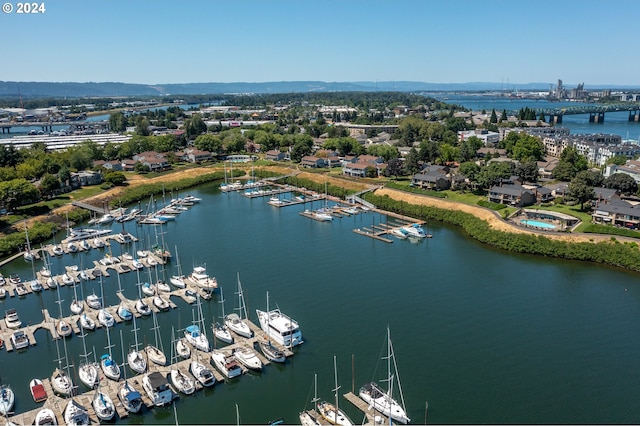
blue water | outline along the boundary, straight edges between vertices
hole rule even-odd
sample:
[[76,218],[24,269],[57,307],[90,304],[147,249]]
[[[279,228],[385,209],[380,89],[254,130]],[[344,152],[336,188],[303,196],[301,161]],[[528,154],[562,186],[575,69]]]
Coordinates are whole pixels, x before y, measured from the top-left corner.
[[[595,105],[593,104],[578,104],[574,102],[553,102],[545,100],[523,99],[514,99],[492,96],[468,95],[433,95],[434,98],[439,99],[451,104],[456,104],[475,111],[485,110],[489,112],[494,108],[499,115],[503,110],[510,111],[516,111],[527,107],[531,109],[545,108],[574,107],[578,105]],[[640,123],[628,121],[629,112],[607,112],[603,123],[589,123],[589,114],[564,115],[562,123],[558,124],[559,127],[569,128],[572,134],[587,134],[600,133],[620,135],[624,139],[640,140]]]
[[[409,416],[417,423],[424,421],[427,402],[429,423],[443,424],[640,423],[637,396],[640,392],[640,331],[640,287],[637,274],[585,262],[574,262],[505,252],[481,245],[456,228],[431,222],[428,231],[434,237],[417,243],[395,239],[392,245],[354,233],[353,229],[393,222],[391,218],[371,212],[323,223],[299,215],[305,208],[319,208],[322,203],[276,208],[266,204],[267,199],[248,199],[237,193],[220,194],[215,185],[205,185],[192,191],[204,201],[157,230],[174,253],[177,246],[184,273],[203,263],[224,290],[226,313],[237,307],[236,285],[240,275],[250,318],[255,321],[255,309],[265,307],[267,290],[271,306],[277,305],[300,323],[305,342],[285,365],[275,365],[177,401],[179,424],[235,424],[238,404],[241,424],[261,424],[282,416],[287,423],[297,423],[299,411],[311,406],[314,373],[318,373],[318,397],[329,400],[333,394],[333,356],[337,355],[340,394],[386,376],[386,365],[382,359],[386,326],[390,327]],[[56,366],[56,345],[45,331],[37,332],[38,345],[18,354],[0,351],[0,376],[16,390],[16,411],[35,408],[27,387],[31,377],[49,377]],[[43,307],[58,315],[57,291],[45,291],[40,294],[0,301],[0,312],[15,306],[25,324],[41,322]],[[158,316],[165,350],[169,350],[171,328],[181,329],[192,323],[193,307],[172,296],[178,308]],[[135,272],[106,278],[103,287],[107,303],[116,304],[119,285],[128,298],[136,297]],[[172,408],[156,408],[131,417],[123,423],[176,424]],[[51,268],[58,275],[65,265],[85,265],[104,256],[106,250],[54,258]],[[125,351],[133,341],[132,325],[116,325],[110,334],[116,361],[122,360],[121,332]],[[137,247],[146,247],[157,239],[153,228],[129,222],[124,227],[142,240]],[[218,295],[202,305],[209,335],[211,322],[222,314]],[[90,333],[86,344],[99,356],[105,352],[106,336],[103,330]],[[21,259],[0,269],[5,276],[16,271],[26,280],[33,274],[29,265]],[[75,336],[66,339],[67,352],[77,367],[82,341]],[[151,319],[138,320],[140,341],[152,342]],[[73,288],[61,288],[63,315],[68,315]],[[78,286],[83,295],[102,292],[97,280]],[[339,404],[356,423],[363,417],[343,398]],[[114,243],[111,249],[115,256],[135,248]],[[166,268],[167,275],[177,271],[175,258]],[[142,273],[142,280],[155,279],[155,270]],[[121,231],[121,225],[113,224],[113,231]]]
[[554,225],[543,222],[532,220],[526,219],[522,219],[521,222],[522,223],[526,225],[532,226],[549,229],[556,229],[556,226]]

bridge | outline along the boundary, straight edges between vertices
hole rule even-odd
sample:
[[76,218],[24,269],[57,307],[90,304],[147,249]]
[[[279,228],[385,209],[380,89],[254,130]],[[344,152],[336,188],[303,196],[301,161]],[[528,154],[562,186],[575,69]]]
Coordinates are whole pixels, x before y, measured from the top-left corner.
[[[640,122],[640,102],[621,102],[617,103],[596,105],[587,105],[577,104],[576,106],[552,108],[542,108],[534,109],[537,116],[544,114],[548,122],[562,123],[562,116],[566,115],[589,114],[589,122],[600,123],[604,122],[604,116],[606,112],[618,112],[629,111],[629,122]],[[516,111],[513,115],[517,115]]]
[[11,122],[0,122],[0,128],[3,134],[6,133],[11,133],[11,129],[14,127],[40,127],[43,132],[51,132],[53,126],[73,126],[77,129],[90,129],[98,127],[101,128],[108,128],[108,121],[104,120],[100,121],[89,121],[69,120],[67,121],[33,121]]

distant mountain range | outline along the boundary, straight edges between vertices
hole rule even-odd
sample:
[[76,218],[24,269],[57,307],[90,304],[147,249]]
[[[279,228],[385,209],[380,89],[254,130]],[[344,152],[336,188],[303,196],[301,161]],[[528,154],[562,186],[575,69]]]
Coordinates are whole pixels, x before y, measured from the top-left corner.
[[[254,83],[246,82],[224,83],[196,83],[152,85],[111,82],[18,82],[0,81],[0,97],[16,97],[33,98],[52,97],[59,98],[149,96],[221,94],[262,94],[352,91],[368,92],[381,91],[426,92],[437,91],[490,91],[494,90],[545,91],[549,90],[549,83],[533,83],[505,85],[501,83],[480,82],[458,83],[430,83],[410,81],[358,82],[287,81]],[[586,86],[587,90],[611,89],[612,90],[633,89],[637,90],[640,86],[619,86]],[[568,83],[565,87],[574,87]]]

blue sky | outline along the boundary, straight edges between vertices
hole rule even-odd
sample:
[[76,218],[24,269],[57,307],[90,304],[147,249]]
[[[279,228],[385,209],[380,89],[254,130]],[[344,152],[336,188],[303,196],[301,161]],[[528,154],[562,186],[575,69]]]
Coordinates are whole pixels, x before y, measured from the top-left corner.
[[403,0],[44,0],[46,13],[38,15],[19,15],[15,11],[18,2],[11,0],[14,10],[11,14],[0,13],[0,81],[104,81],[153,84],[207,82],[256,82],[317,80],[329,82],[362,81],[416,81],[440,83],[491,82],[517,83],[540,82],[555,84],[559,78],[567,84],[603,85],[640,85],[640,47],[637,34],[640,0],[523,1]]

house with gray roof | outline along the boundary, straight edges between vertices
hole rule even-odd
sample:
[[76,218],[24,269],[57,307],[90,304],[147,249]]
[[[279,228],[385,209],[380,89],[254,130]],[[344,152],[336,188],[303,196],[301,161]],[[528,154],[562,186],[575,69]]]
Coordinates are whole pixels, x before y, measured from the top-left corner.
[[488,201],[496,203],[509,205],[517,207],[522,207],[534,204],[536,201],[536,195],[534,191],[517,184],[509,184],[501,186],[495,186],[490,189],[488,195]]
[[621,200],[616,200],[612,201],[597,202],[593,209],[592,218],[595,223],[607,224],[624,227],[632,229],[640,229],[640,205],[632,205],[631,203]]
[[416,187],[423,189],[436,190],[436,191],[445,190],[451,188],[451,178],[444,174],[437,171],[429,171],[431,172],[416,174],[412,177],[411,186]]

